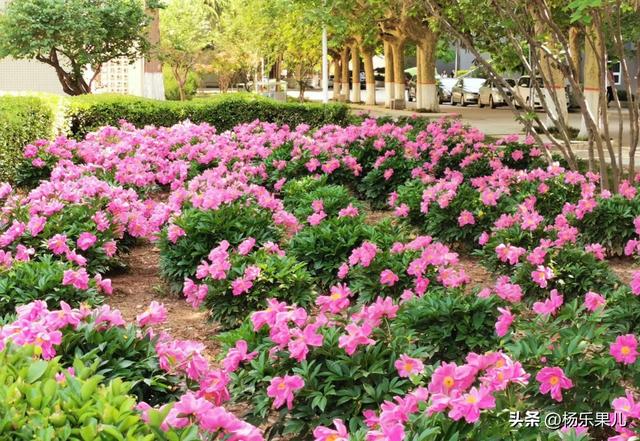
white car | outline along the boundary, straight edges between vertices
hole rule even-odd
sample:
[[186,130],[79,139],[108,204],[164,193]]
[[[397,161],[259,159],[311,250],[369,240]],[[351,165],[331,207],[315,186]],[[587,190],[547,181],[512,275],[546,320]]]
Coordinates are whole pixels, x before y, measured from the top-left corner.
[[[502,105],[507,105],[507,98],[500,91],[495,80],[489,80],[479,89],[479,97],[478,101],[479,107],[483,107],[486,105],[493,109],[497,106]],[[511,79],[506,79],[506,82],[513,88],[517,83]],[[506,96],[511,96],[511,92],[509,90],[505,90]]]
[[452,106],[460,103],[463,107],[471,103],[477,103],[478,101],[480,88],[488,80],[481,78],[474,78],[464,77],[458,79],[452,90],[450,102]]
[[[536,89],[531,87],[533,83],[531,80],[530,76],[521,76],[518,80],[514,89],[514,93],[530,106],[537,108],[543,107],[540,95]],[[546,89],[544,88],[543,81],[541,77],[536,78],[538,88],[541,93],[545,93]],[[565,95],[567,107],[570,105],[569,95],[565,87]],[[518,102],[514,100],[516,107],[519,107]],[[531,99],[533,94],[533,100]]]

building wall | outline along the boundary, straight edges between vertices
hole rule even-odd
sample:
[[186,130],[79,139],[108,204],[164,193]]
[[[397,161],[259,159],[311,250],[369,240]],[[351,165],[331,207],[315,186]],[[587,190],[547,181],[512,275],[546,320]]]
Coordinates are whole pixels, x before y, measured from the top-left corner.
[[53,67],[35,60],[17,60],[9,58],[0,59],[0,91],[14,92],[29,91],[54,93],[55,94],[64,94]]

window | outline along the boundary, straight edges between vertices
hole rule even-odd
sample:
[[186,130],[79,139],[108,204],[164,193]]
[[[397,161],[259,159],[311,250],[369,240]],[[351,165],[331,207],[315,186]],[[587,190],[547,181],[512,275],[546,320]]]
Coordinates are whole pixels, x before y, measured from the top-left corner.
[[527,88],[529,87],[529,77],[521,77],[518,83],[518,87],[519,86]]

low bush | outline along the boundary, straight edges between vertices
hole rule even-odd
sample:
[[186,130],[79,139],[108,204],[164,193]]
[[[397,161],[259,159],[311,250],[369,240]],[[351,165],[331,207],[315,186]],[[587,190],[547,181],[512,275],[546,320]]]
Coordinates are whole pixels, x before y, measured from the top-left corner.
[[54,134],[55,118],[53,109],[44,98],[21,96],[0,96],[0,182],[7,181],[11,182],[15,180],[15,174],[18,167],[23,161],[22,151],[25,145],[42,138],[51,138]]
[[[74,371],[73,375],[56,360],[33,360],[35,348],[30,346],[18,348],[11,346],[0,352],[0,431],[3,439],[12,440],[40,439],[127,440],[153,440],[157,439],[196,440],[197,426],[186,429],[182,435],[172,429],[163,434],[158,424],[144,422],[135,407],[137,402],[131,394],[132,384],[118,379],[106,381],[104,376],[96,374],[96,364],[86,366],[79,359],[73,363]],[[157,415],[149,420],[161,422]]]
[[[163,74],[165,97],[167,100],[176,101],[180,100],[180,94],[177,81],[169,68],[165,66],[163,69]],[[189,72],[185,87],[185,94],[187,99],[191,99],[196,95],[199,85],[200,79],[197,73],[193,72]]]

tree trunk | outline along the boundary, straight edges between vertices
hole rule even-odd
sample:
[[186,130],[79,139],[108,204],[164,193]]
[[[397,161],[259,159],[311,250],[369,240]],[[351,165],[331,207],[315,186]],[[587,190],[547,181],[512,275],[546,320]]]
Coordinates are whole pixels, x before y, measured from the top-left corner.
[[373,51],[369,49],[362,49],[361,51],[363,56],[364,64],[365,75],[366,91],[366,99],[365,103],[368,105],[376,106],[376,94],[375,73],[373,63]]
[[[591,114],[593,120],[600,126],[601,120],[599,116],[600,98],[600,88],[602,79],[598,59],[600,55],[597,51],[600,44],[597,37],[598,33],[591,27],[586,32],[590,35],[585,37],[584,52],[585,53],[584,68],[584,83],[583,90],[588,112]],[[585,140],[589,138],[589,129],[583,117],[578,138]]]
[[394,79],[394,97],[393,108],[398,109],[402,109],[406,108],[405,74],[404,69],[404,50],[405,44],[404,40],[397,39],[392,42],[392,44]]
[[386,96],[385,107],[390,108],[392,107],[394,99],[395,99],[394,74],[393,51],[390,42],[385,40],[384,43],[385,72],[385,88]]
[[438,34],[429,30],[425,38],[417,43],[418,61],[417,89],[416,91],[418,108],[430,112],[439,112],[439,106],[438,93],[435,76]]
[[360,71],[360,56],[358,46],[357,44],[354,44],[351,49],[352,71],[352,88],[351,101],[355,103],[360,103],[361,101]]
[[341,66],[340,57],[336,56],[333,61],[334,67],[333,95],[333,99],[336,101],[340,101],[341,90],[342,86],[341,81]]
[[569,30],[569,58],[574,76],[577,82],[581,82],[581,59],[580,36],[580,29],[576,26],[572,26]]
[[341,75],[342,83],[341,96],[340,100],[347,102],[349,101],[350,84],[349,86],[349,47],[345,46],[341,53],[341,67],[342,71]]

